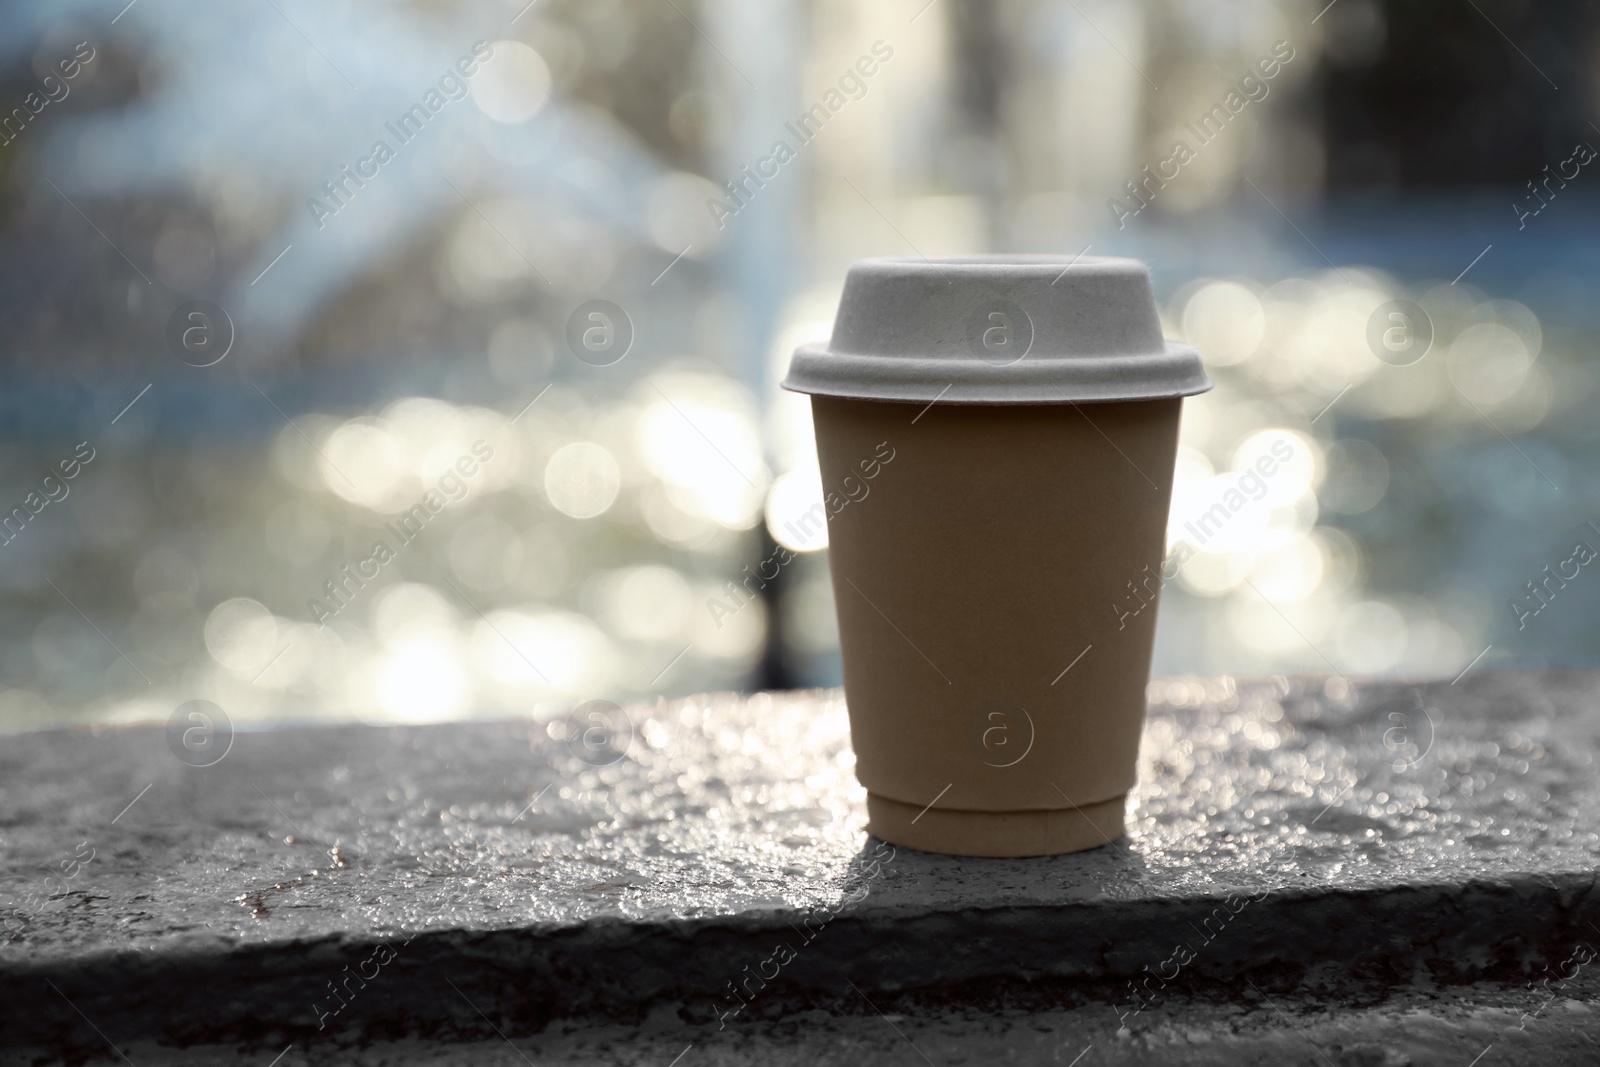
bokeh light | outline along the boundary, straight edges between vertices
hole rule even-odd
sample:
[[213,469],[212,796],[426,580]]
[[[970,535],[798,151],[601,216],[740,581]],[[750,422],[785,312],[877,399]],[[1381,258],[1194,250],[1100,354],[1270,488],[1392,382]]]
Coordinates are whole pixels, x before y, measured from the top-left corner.
[[508,124],[525,123],[538,114],[548,101],[551,87],[550,70],[541,55],[528,45],[516,40],[500,40],[493,43],[490,53],[470,83],[472,98],[481,112],[496,122]]
[[562,513],[578,519],[589,519],[603,514],[615,501],[620,488],[620,471],[613,455],[601,445],[588,442],[574,442],[558,449],[545,468],[544,487],[551,504]]

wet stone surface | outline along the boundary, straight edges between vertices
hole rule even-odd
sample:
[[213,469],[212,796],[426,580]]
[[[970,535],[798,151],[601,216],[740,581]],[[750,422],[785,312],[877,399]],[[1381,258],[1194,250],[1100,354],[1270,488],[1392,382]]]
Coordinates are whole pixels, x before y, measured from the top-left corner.
[[704,697],[631,709],[607,741],[531,722],[242,732],[219,763],[197,768],[177,758],[160,726],[46,733],[0,740],[0,1046],[24,1062],[108,1056],[110,1047],[349,1048],[396,1040],[446,1042],[548,1036],[568,1024],[652,1027],[664,1048],[730,1027],[872,1009],[1042,1013],[1092,1011],[1108,1034],[1138,1035],[1197,991],[1232,1010],[1266,997],[1355,1012],[1422,990],[1449,992],[1562,984],[1561,1019],[1590,1002],[1587,953],[1600,944],[1595,872],[1600,853],[1600,674],[1485,672],[1419,686],[1325,678],[1155,681],[1127,838],[1084,854],[1036,860],[964,860],[893,849],[867,839],[842,700],[836,692]]

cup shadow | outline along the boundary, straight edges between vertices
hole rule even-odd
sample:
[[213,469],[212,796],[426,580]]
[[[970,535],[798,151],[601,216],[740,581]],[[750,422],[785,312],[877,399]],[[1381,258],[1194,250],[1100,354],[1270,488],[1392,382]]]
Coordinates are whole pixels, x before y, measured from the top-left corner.
[[841,897],[855,907],[909,905],[924,907],[977,906],[1027,900],[1068,902],[1093,897],[1143,883],[1149,870],[1145,858],[1125,835],[1093,849],[1057,855],[1019,858],[967,857],[928,852],[887,843],[869,835],[846,868]]

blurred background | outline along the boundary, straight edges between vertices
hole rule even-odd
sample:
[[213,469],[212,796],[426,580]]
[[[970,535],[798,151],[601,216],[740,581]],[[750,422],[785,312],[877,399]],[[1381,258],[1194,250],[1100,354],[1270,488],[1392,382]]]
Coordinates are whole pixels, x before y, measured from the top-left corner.
[[[212,699],[237,722],[564,714],[578,700],[838,684],[839,662],[824,539],[786,528],[820,498],[807,401],[775,387],[795,345],[826,336],[846,265],[860,256],[1010,252],[1137,255],[1151,264],[1168,335],[1200,346],[1218,388],[1187,403],[1170,538],[1182,567],[1165,589],[1155,668],[1159,675],[1320,671],[1440,678],[1500,665],[1593,664],[1600,656],[1600,580],[1584,562],[1600,546],[1594,288],[1600,272],[1596,9],[1570,0],[995,0],[283,0],[221,5],[199,0],[60,0],[0,8],[0,514],[0,729],[165,718],[183,700]],[[1273,445],[1293,456],[1220,525],[1194,526]],[[782,545],[800,556],[748,605],[725,590]]]

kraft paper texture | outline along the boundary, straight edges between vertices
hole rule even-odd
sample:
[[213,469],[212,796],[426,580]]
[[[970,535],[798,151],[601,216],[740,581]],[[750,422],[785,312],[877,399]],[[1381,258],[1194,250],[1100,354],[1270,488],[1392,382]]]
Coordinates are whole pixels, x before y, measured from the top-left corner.
[[[1121,835],[1123,799],[1134,783],[1150,666],[1181,401],[1177,399],[1072,405],[919,405],[816,396],[812,400],[823,485],[829,493],[864,495],[829,516],[830,555],[857,776],[869,793],[869,831],[897,845],[965,855],[1038,855],[1096,847]],[[885,454],[885,442],[894,455],[869,482],[861,474]]]

